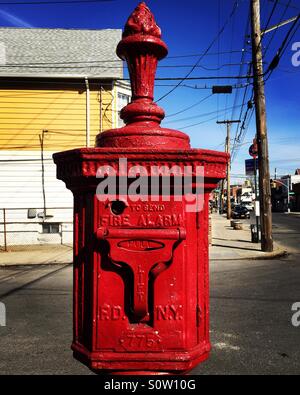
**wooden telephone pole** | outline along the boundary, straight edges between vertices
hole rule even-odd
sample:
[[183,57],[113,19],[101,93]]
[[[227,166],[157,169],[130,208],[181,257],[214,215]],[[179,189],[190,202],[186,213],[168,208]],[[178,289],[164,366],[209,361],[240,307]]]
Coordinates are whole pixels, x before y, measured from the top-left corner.
[[272,224],[271,195],[268,148],[266,114],[266,109],[263,68],[262,43],[262,36],[260,18],[260,0],[251,0],[251,20],[252,42],[252,56],[254,79],[253,83],[254,91],[254,96],[256,115],[257,143],[258,149],[259,173],[259,185],[260,207],[261,229],[261,245],[262,251],[269,252],[273,251]]
[[[230,176],[231,162],[229,159],[227,166],[227,219],[231,219],[231,202],[230,195],[231,197],[230,186]],[[223,121],[217,121],[217,124],[226,124],[227,128],[227,134],[225,147],[225,151],[230,154],[230,134],[231,124],[236,123],[240,123],[240,120],[225,120]]]

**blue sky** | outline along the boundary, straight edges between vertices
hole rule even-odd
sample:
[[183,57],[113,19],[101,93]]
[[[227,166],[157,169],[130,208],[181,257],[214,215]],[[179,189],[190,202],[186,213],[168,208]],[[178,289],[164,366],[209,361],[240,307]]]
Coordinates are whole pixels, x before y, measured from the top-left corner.
[[[199,59],[197,55],[203,53],[211,43],[229,16],[235,0],[213,0],[209,1],[189,0],[185,1],[169,0],[148,0],[147,2],[163,32],[163,38],[169,48],[169,57],[161,62],[156,77],[184,77]],[[181,129],[190,135],[193,147],[224,150],[225,126],[215,124],[217,120],[234,118],[239,120],[245,89],[234,90],[232,95],[213,95],[198,105],[178,115],[169,116],[199,102],[210,94],[210,89],[197,89],[219,84],[243,84],[247,80],[199,80],[187,81],[180,87],[160,102],[167,115],[163,126],[177,129]],[[271,176],[276,168],[278,174],[294,173],[295,168],[300,167],[300,88],[300,67],[293,67],[291,59],[294,53],[291,48],[292,43],[300,41],[300,28],[282,58],[280,64],[266,83],[266,93]],[[53,28],[84,28],[88,29],[123,28],[127,18],[138,3],[137,0],[114,0],[101,3],[36,5],[0,5],[0,25],[7,26]],[[203,58],[190,77],[227,76],[239,76],[243,48],[246,52],[243,59],[242,76],[247,73],[248,63],[251,59],[250,46],[244,43],[244,39],[248,20],[249,0],[240,0],[238,8],[228,23],[224,31],[209,51],[209,55]],[[239,181],[239,175],[244,175],[244,160],[249,158],[248,149],[255,133],[255,117],[253,116],[245,135],[241,134],[241,141],[232,165],[232,172],[235,181]],[[272,33],[267,34],[263,42],[266,50],[265,61],[270,63],[291,25],[289,25],[278,29],[270,44]],[[296,15],[300,12],[300,0],[292,0],[284,15],[285,6],[290,0],[281,0],[275,10],[270,25]],[[265,26],[274,4],[273,0],[261,0],[262,8],[262,26]],[[175,84],[171,81],[157,81],[156,92],[156,100],[173,88],[159,85]],[[234,125],[232,131],[232,139],[241,132]],[[251,85],[245,96],[246,102],[251,98]],[[243,119],[246,108],[242,112]]]

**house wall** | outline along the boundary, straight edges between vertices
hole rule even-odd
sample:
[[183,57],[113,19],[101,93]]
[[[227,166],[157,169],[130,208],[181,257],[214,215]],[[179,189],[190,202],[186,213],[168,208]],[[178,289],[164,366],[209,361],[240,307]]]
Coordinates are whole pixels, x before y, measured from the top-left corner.
[[[0,245],[4,246],[4,213],[3,208],[5,208],[6,220],[7,242],[8,246],[23,244],[50,243],[72,243],[72,226],[73,200],[72,193],[66,189],[65,184],[61,181],[56,179],[56,167],[52,160],[52,152],[45,152],[44,163],[44,178],[45,182],[46,212],[47,218],[43,216],[44,210],[44,206],[42,182],[42,165],[39,151],[21,151],[10,150],[0,152],[0,187],[1,191],[0,198]],[[59,223],[59,233],[51,234],[47,234],[43,233],[43,223]],[[28,218],[28,209],[35,209],[35,214],[34,218]]]
[[[51,156],[55,152],[86,146],[86,92],[71,90],[0,90],[0,242],[0,246],[4,245],[4,208],[6,219],[6,237],[8,246],[23,244],[63,243],[72,244],[72,238],[73,196],[62,181],[56,179],[56,168]],[[91,140],[90,145],[94,146],[95,137],[100,131],[100,125],[104,130],[116,127],[118,119],[116,98],[118,91],[116,86],[112,89],[94,90],[90,91],[90,122]],[[44,218],[44,205],[42,179],[41,139],[43,130],[48,130],[44,134],[44,148],[43,152],[44,160],[44,185],[46,205],[46,217]],[[43,233],[43,224],[59,224],[59,233]],[[35,209],[35,218],[28,218],[28,209]],[[126,92],[130,95],[128,87]],[[102,110],[100,104],[102,100]]]
[[[44,139],[44,151],[59,151],[84,146],[86,142],[86,94],[85,90],[13,90],[6,90],[0,90],[0,142],[1,150],[21,150],[40,151],[40,142],[39,138],[43,130],[47,130]],[[103,131],[115,126],[114,95],[111,89],[105,88],[101,89],[99,85],[99,89],[90,91],[90,145],[94,145],[95,136],[100,132],[100,101],[102,97]]]

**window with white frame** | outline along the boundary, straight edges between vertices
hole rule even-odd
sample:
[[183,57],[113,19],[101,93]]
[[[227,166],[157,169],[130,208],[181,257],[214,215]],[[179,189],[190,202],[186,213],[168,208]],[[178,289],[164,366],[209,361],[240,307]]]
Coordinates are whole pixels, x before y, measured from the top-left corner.
[[120,117],[120,113],[123,107],[124,108],[128,103],[129,105],[130,99],[131,99],[129,95],[119,92],[118,93],[117,109],[118,113],[118,127],[120,127],[124,126],[124,122]]

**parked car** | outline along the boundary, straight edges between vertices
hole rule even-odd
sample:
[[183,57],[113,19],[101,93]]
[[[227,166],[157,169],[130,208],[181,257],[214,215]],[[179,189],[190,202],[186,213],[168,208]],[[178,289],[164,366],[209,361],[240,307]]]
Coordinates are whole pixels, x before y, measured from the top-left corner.
[[248,203],[249,202],[245,203],[240,204],[245,207],[247,207],[245,208],[249,211],[253,211],[254,209],[254,205],[252,203]]
[[250,213],[248,209],[244,206],[240,206],[242,205],[234,207],[234,208],[232,212],[232,218],[235,219],[243,219],[241,218],[249,219],[250,217]]

